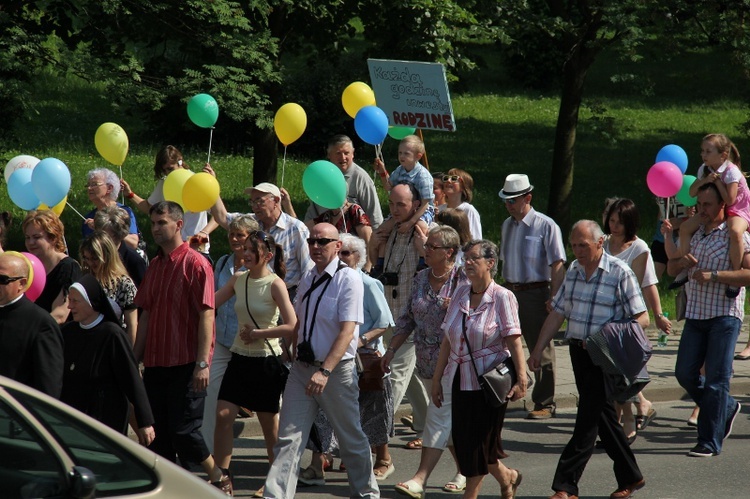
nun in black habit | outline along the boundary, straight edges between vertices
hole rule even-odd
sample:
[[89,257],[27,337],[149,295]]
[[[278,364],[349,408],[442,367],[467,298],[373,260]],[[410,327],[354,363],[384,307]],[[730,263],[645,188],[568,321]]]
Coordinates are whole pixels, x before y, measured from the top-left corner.
[[62,327],[64,342],[64,370],[61,400],[121,433],[126,434],[129,412],[129,402],[133,404],[139,442],[147,447],[154,438],[153,417],[146,392],[135,359],[129,339],[124,331],[104,290],[92,275],[86,274],[70,286],[69,305],[73,320]]

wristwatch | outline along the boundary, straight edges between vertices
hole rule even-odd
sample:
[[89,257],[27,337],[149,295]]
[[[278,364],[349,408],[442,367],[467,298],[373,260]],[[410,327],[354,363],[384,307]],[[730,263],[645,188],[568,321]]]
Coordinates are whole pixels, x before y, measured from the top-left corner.
[[197,365],[200,369],[204,369],[208,367],[210,365],[205,361],[201,361],[197,363]]
[[717,270],[713,270],[711,273],[711,277],[710,278],[711,282],[717,282],[718,280],[718,272]]
[[320,367],[319,370],[325,377],[329,377],[331,375],[331,371],[328,370],[323,367]]

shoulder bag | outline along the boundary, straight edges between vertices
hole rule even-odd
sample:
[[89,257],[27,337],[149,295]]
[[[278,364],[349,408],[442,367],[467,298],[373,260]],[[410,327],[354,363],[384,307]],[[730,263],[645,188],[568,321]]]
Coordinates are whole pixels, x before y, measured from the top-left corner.
[[[271,344],[266,337],[264,341],[271,351],[277,365],[273,370],[276,375],[284,387],[285,385],[291,369],[284,363],[282,356],[286,352],[287,358],[291,359],[291,356],[286,346],[286,341],[282,338],[279,339],[284,350],[281,355],[276,355]],[[249,276],[246,275],[246,286],[245,284],[246,291],[245,296],[246,308],[249,315],[254,324],[256,329],[261,329],[250,310],[248,298],[249,284]]]

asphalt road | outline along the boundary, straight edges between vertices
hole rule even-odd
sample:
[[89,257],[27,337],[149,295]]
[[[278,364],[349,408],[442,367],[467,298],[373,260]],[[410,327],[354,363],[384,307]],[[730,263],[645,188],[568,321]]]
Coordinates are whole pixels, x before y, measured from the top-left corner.
[[[715,499],[748,497],[750,481],[750,394],[737,397],[743,405],[732,434],[726,442],[722,454],[712,458],[693,458],[686,455],[695,443],[696,431],[685,423],[692,407],[688,401],[665,402],[654,404],[658,414],[653,423],[640,434],[633,447],[648,485],[634,496],[640,498],[670,498],[709,497]],[[508,415],[503,433],[505,450],[510,456],[504,461],[507,466],[520,469],[523,474],[523,482],[518,491],[518,497],[547,498],[551,493],[550,484],[562,448],[569,438],[574,424],[575,409],[560,410],[556,418],[546,421],[528,421],[523,419],[524,411],[512,411]],[[258,437],[236,439],[235,456],[232,465],[235,476],[236,497],[249,497],[261,485],[267,469],[263,439]],[[382,497],[406,497],[395,494],[394,484],[410,479],[417,467],[420,452],[403,449],[402,445],[412,437],[399,425],[396,437],[391,440],[391,450],[397,471],[380,484]],[[611,461],[603,451],[596,451],[583,475],[580,485],[581,497],[607,497],[616,487]],[[344,472],[335,471],[327,473],[325,486],[298,488],[295,498],[349,497],[348,483]],[[458,497],[441,490],[443,484],[453,476],[455,469],[449,454],[445,453],[430,479],[427,490],[428,497]],[[486,477],[481,497],[498,497],[501,487],[490,477]],[[307,451],[301,462],[306,466],[310,459]]]

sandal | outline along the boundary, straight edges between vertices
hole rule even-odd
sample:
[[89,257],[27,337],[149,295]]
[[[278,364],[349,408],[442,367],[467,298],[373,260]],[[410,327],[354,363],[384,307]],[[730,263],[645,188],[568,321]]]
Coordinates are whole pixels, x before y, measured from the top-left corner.
[[423,442],[421,438],[417,438],[405,444],[405,448],[409,450],[421,450],[423,445]]
[[514,499],[516,496],[517,490],[522,481],[523,476],[519,470],[514,469],[510,469],[511,472],[516,471],[516,476],[515,480],[510,480],[509,487],[501,487],[502,490],[501,495],[501,499]]
[[636,415],[635,420],[636,430],[639,431],[646,429],[656,415],[656,411],[651,407],[646,415]]
[[264,485],[263,485],[254,493],[252,497],[257,498],[263,498],[264,496]]
[[413,480],[409,480],[398,484],[395,487],[396,492],[402,495],[408,496],[414,499],[423,499],[425,495],[422,486]]
[[[381,459],[381,460],[376,461],[373,469],[373,473],[377,481],[381,481],[387,478],[395,472],[395,467],[393,463],[392,459],[386,460]],[[384,472],[379,470],[382,468],[387,468]]]
[[456,473],[452,480],[446,483],[443,488],[444,491],[450,493],[461,493],[465,490],[466,486],[466,477],[460,473]]

